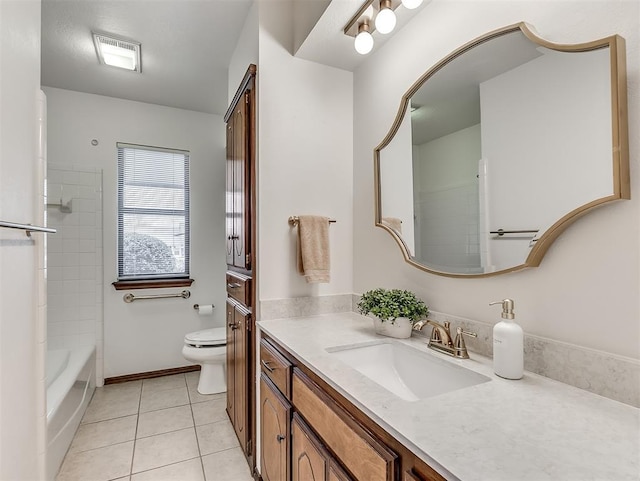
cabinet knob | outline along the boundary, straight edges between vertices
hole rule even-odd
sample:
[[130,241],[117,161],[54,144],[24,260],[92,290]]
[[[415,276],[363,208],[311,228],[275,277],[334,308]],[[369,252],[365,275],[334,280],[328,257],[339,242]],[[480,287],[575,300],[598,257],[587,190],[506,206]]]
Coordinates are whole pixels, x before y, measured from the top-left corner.
[[277,440],[280,444],[284,439],[285,441],[285,436],[280,434],[279,433],[276,437]]

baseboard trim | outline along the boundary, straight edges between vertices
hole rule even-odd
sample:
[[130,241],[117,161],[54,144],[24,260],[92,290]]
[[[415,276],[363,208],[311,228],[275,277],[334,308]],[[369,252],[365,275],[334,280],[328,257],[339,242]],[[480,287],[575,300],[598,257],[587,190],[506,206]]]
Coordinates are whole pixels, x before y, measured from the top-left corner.
[[137,380],[148,379],[170,375],[190,372],[199,371],[202,367],[199,365],[193,365],[187,366],[151,371],[126,375],[107,378],[104,379],[104,385],[114,384]]

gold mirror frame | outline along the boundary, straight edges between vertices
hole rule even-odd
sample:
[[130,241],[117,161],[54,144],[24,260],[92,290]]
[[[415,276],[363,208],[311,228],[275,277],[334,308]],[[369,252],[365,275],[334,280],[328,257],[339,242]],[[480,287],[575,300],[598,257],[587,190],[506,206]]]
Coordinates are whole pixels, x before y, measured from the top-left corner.
[[[382,141],[374,150],[375,216],[375,225],[385,230],[392,236],[399,246],[406,262],[424,271],[443,276],[457,278],[475,278],[488,277],[515,271],[530,267],[537,267],[552,243],[571,223],[591,210],[611,201],[630,198],[627,98],[625,42],[621,36],[614,35],[590,42],[575,44],[558,44],[539,38],[525,22],[515,24],[492,31],[465,44],[437,63],[417,80],[402,97],[398,112],[390,130]],[[613,194],[590,202],[575,209],[562,217],[551,226],[537,241],[523,264],[492,272],[477,274],[451,273],[432,269],[414,260],[404,240],[395,230],[382,222],[380,167],[380,151],[390,143],[398,131],[407,111],[411,98],[427,80],[452,61],[474,47],[498,37],[517,31],[521,32],[532,42],[542,47],[563,52],[582,52],[606,48],[610,49],[612,129]]]

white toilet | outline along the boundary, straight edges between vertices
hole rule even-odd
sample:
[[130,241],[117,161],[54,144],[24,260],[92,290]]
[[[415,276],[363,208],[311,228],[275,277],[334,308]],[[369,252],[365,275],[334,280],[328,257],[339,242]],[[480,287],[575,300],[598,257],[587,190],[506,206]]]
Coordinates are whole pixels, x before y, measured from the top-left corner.
[[226,329],[222,327],[193,332],[185,335],[182,353],[185,359],[201,365],[199,381],[197,389],[200,394],[212,394],[226,392],[226,372],[225,368],[226,360]]

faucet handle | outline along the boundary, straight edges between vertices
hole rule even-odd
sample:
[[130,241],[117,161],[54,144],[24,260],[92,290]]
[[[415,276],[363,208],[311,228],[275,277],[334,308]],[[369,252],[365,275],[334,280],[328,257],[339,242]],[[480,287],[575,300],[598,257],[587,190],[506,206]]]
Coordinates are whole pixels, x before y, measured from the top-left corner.
[[466,359],[470,358],[469,357],[466,346],[463,336],[464,335],[476,338],[477,337],[477,333],[465,330],[461,327],[456,327],[456,335],[454,343],[455,357]]

